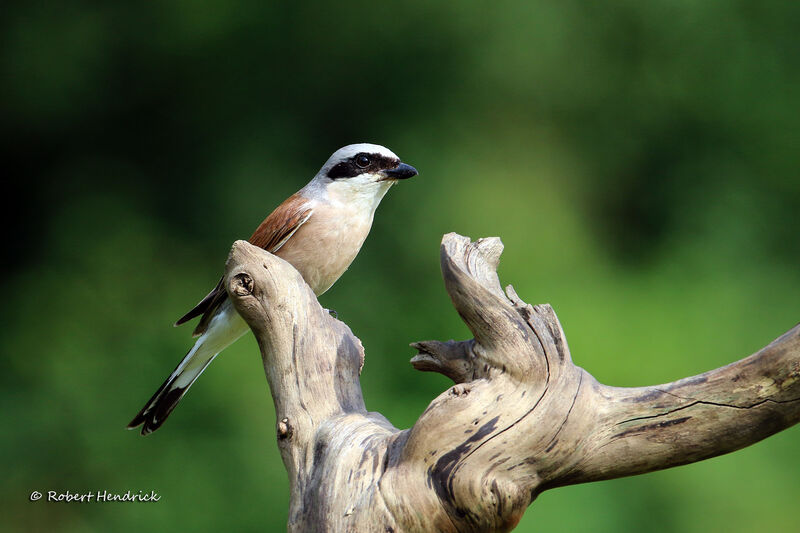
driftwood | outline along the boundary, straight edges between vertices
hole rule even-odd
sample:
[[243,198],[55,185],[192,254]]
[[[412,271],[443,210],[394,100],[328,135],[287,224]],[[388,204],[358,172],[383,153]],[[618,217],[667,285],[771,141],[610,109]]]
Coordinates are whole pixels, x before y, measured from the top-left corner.
[[241,240],[235,243],[229,257],[225,283],[236,307],[258,339],[277,415],[277,440],[291,484],[289,531],[508,531],[514,527],[536,495],[549,488],[643,473],[705,459],[745,447],[800,421],[800,324],[751,357],[701,375],[658,386],[622,389],[603,385],[572,363],[563,330],[550,305],[526,305],[509,286],[504,293],[495,272],[503,246],[497,237],[476,241],[450,233],[442,240],[441,263],[445,284],[456,309],[475,337],[461,342],[424,341],[412,344],[420,352],[410,361],[419,370],[441,372],[456,383],[433,401],[410,430],[397,430],[381,414],[366,412],[358,377],[364,362],[364,349],[348,327],[321,308],[311,290],[288,263]]

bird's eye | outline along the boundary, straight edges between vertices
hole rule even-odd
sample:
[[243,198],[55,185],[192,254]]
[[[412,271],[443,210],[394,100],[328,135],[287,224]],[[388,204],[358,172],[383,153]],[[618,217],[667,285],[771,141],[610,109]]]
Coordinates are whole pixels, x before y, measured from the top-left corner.
[[370,163],[370,159],[367,155],[363,154],[359,154],[356,158],[355,162],[358,167],[362,168],[366,168]]

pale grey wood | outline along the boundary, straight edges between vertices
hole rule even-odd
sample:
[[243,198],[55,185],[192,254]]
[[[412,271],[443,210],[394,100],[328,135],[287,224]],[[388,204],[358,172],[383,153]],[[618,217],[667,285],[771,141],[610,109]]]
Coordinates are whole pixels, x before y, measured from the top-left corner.
[[496,238],[475,241],[452,233],[442,238],[441,261],[445,285],[456,309],[475,337],[466,341],[425,341],[412,344],[420,352],[411,361],[417,369],[440,372],[456,383],[433,400],[411,429],[397,430],[380,414],[367,412],[358,382],[365,351],[348,327],[320,307],[313,293],[289,263],[243,241],[235,242],[228,261],[225,284],[237,310],[249,324],[258,340],[277,415],[276,435],[291,484],[289,531],[505,531],[513,529],[532,500],[547,488],[642,473],[712,457],[744,447],[800,421],[800,325],[754,355],[717,370],[657,387],[617,388],[599,384],[590,374],[573,364],[561,325],[550,305],[531,306],[522,301],[510,285],[503,292],[496,271],[503,244]]

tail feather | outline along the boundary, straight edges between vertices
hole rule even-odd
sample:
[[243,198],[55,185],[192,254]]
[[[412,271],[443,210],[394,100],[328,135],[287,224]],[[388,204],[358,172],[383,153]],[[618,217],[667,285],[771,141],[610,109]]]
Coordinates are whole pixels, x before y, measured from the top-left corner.
[[158,429],[164,422],[180,401],[191,386],[216,356],[216,353],[209,354],[197,349],[202,347],[202,343],[198,341],[173,372],[127,426],[128,429],[134,429],[143,424],[141,434],[146,435]]
[[195,344],[166,380],[128,425],[128,430],[142,426],[141,435],[147,435],[161,426],[191,386],[218,354],[240,337],[248,330],[248,326],[233,309],[229,302],[223,302],[219,311],[211,318],[208,330],[199,337]]
[[167,387],[171,384],[171,375],[159,388],[151,398],[146,402],[144,406],[131,421],[127,426],[127,429],[134,429],[143,424],[146,420],[145,416],[151,409]]

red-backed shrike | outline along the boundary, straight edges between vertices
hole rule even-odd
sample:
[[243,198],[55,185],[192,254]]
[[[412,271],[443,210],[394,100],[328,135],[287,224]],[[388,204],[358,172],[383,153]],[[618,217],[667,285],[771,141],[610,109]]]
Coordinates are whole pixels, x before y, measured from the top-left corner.
[[[261,223],[248,241],[293,264],[317,296],[326,292],[351,264],[368,235],[376,208],[391,186],[401,180],[417,175],[416,169],[402,162],[393,152],[382,146],[370,144],[353,144],[337,150],[308,184],[286,200]],[[143,436],[160,427],[192,384],[219,353],[247,332],[248,326],[235,310],[220,279],[216,288],[175,324],[180,325],[200,315],[201,319],[194,331],[197,341],[178,366],[129,424],[129,430],[142,425]]]

